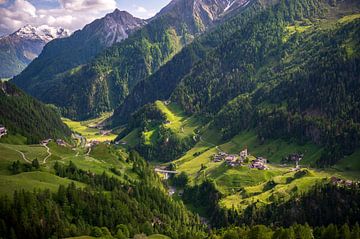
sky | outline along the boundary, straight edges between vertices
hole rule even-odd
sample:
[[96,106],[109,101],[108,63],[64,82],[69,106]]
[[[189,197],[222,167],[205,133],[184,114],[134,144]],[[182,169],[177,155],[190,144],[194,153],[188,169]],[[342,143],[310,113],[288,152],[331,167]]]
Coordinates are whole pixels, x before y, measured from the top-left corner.
[[134,16],[145,19],[152,17],[171,1],[169,0],[0,0],[0,36],[12,33],[23,26],[29,24],[33,26],[47,25],[53,27],[62,27],[74,31],[83,27],[94,20],[102,17],[107,13],[111,12],[116,8],[130,12]]

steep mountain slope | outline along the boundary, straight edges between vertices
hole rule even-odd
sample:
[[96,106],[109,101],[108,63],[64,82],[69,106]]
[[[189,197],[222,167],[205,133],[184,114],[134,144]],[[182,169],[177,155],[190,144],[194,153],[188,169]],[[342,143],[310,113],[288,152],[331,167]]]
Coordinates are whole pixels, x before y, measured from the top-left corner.
[[5,126],[8,131],[8,135],[21,135],[27,138],[27,143],[37,143],[41,140],[48,138],[60,138],[64,139],[70,137],[71,133],[70,129],[61,121],[60,116],[56,110],[38,101],[27,95],[9,82],[2,82],[0,85],[0,124]]
[[[345,154],[351,154],[359,145],[359,123],[357,110],[352,106],[359,104],[357,77],[360,70],[356,67],[359,63],[359,42],[356,36],[359,35],[359,25],[358,14],[350,16],[354,20],[349,22],[342,19],[334,23],[330,29],[327,28],[331,20],[323,26],[304,21],[284,24],[283,22],[271,21],[271,14],[264,16],[266,24],[253,24],[253,28],[245,29],[234,36],[233,40],[219,47],[207,60],[196,66],[190,75],[184,78],[175,91],[172,98],[180,103],[187,112],[198,113],[215,116],[214,125],[222,130],[224,137],[231,137],[241,130],[252,128],[257,128],[259,138],[263,140],[282,137],[290,138],[294,137],[301,142],[311,141],[324,146],[328,148],[319,161],[319,165],[333,164]],[[233,99],[225,108],[224,104]],[[210,64],[217,67],[209,68]],[[242,59],[237,56],[247,56]]]
[[216,1],[180,0],[174,0],[162,11],[152,19],[150,19],[148,24],[125,41],[105,51],[88,64],[71,70],[65,73],[47,75],[46,79],[36,74],[30,79],[26,79],[27,70],[36,68],[30,67],[19,77],[15,78],[14,82],[31,94],[43,101],[60,106],[66,116],[79,119],[90,117],[99,114],[100,112],[112,110],[120,104],[138,82],[155,72],[162,65],[171,59],[185,45],[191,42],[196,35],[202,32],[216,22],[229,4],[227,0]]
[[69,32],[65,29],[59,28],[58,29],[46,26],[35,27],[28,25],[7,36],[0,37],[0,78],[9,78],[14,76],[18,74],[35,58],[40,54],[44,46],[49,42],[57,38],[63,38],[69,36]]
[[54,41],[47,45],[39,57],[35,60],[18,76],[14,78],[13,82],[30,94],[41,99],[41,95],[45,93],[48,89],[53,87],[53,81],[56,74],[62,73],[68,70],[88,62],[104,49],[112,45],[125,39],[135,31],[145,25],[145,21],[134,17],[126,12],[116,9],[113,13],[107,14],[104,18],[98,19],[87,25],[81,30],[77,31],[67,38]]
[[232,37],[232,34],[238,30],[238,28],[246,27],[252,16],[263,9],[266,5],[260,1],[254,1],[249,4],[244,5],[245,7],[233,12],[237,16],[222,24],[213,31],[208,32],[204,36],[197,39],[185,48],[170,61],[153,74],[138,83],[131,92],[125,99],[123,104],[118,107],[109,123],[115,126],[127,123],[132,113],[147,103],[151,103],[159,99],[164,100],[168,99],[179,82],[189,73],[196,63],[205,58],[208,52],[209,52],[227,39]]
[[[356,80],[358,73],[359,42],[357,38],[359,34],[359,4],[355,1],[341,1],[335,4],[324,1],[306,1],[298,2],[290,1],[280,3],[251,13],[237,16],[241,19],[247,19],[247,25],[233,25],[237,20],[230,21],[220,28],[221,35],[214,32],[186,48],[145,82],[141,82],[127,98],[124,105],[115,111],[112,121],[116,125],[126,122],[131,113],[142,105],[158,99],[176,101],[189,114],[197,114],[207,117],[213,127],[220,130],[224,139],[230,139],[244,129],[255,129],[261,142],[274,138],[296,139],[300,144],[309,141],[327,147],[318,163],[319,165],[332,164],[347,154],[351,154],[359,145],[358,115],[355,105],[359,105],[357,91],[359,87]],[[215,42],[215,48],[208,50],[207,46]],[[226,29],[234,29],[226,38]],[[180,63],[182,67],[178,71],[175,66]]]

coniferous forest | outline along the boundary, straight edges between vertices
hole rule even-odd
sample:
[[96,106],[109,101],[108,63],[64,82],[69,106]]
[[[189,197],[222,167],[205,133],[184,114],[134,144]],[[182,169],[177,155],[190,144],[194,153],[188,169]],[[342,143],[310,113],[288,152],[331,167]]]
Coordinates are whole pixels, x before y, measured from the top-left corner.
[[[107,13],[94,9],[107,6],[102,0],[82,1],[72,4],[59,1],[58,5],[27,0],[0,2],[0,39],[7,37],[36,39],[44,37],[39,31],[43,19],[54,19],[54,12],[65,10],[72,14],[64,24],[93,18],[93,22],[83,22],[83,29],[77,25],[70,36],[50,41],[22,72],[11,79],[0,79],[0,239],[74,238],[197,239],[360,239],[360,1],[353,0],[169,0],[167,5],[156,0],[150,4],[158,7],[157,13],[145,20],[117,8]],[[37,27],[28,26],[10,33],[10,27],[22,23],[20,1],[35,9]],[[138,14],[151,12],[137,6],[138,0],[133,0]],[[120,7],[118,2],[111,0],[114,6]],[[79,9],[67,11],[74,5]],[[15,48],[18,41],[10,42]]]

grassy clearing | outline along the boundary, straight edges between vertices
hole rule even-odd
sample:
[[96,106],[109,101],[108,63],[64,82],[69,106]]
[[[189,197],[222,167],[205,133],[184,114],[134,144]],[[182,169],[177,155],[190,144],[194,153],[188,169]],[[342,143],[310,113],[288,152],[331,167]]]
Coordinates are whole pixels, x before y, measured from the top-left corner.
[[301,34],[309,30],[310,29],[312,29],[313,25],[309,25],[302,22],[296,22],[295,25],[290,25],[285,27],[285,31],[286,33],[282,40],[283,40],[284,43],[288,41],[292,35],[297,34],[295,33]]
[[260,184],[253,186],[245,187],[240,191],[230,195],[226,197],[221,200],[221,206],[228,208],[234,207],[240,210],[244,210],[247,206],[255,202],[256,202],[260,205],[265,205],[271,203],[275,201],[286,201],[290,199],[294,194],[301,193],[305,192],[312,188],[317,182],[325,180],[330,175],[325,173],[305,170],[307,173],[299,177],[295,176],[295,172],[290,172],[279,175],[268,180]]
[[63,118],[62,119],[65,124],[73,131],[81,135],[87,139],[88,140],[97,140],[101,142],[114,140],[117,136],[116,134],[111,133],[107,135],[102,135],[100,134],[100,130],[96,128],[93,128],[97,125],[100,124],[109,117],[112,115],[109,113],[105,113],[107,114],[104,114],[98,118],[86,121],[73,121],[69,119]]
[[342,24],[350,22],[359,18],[360,18],[360,13],[356,13],[358,14],[354,14],[345,16],[338,20],[338,22]]
[[[125,181],[125,174],[128,178],[137,179],[137,176],[131,171],[132,165],[125,162],[127,154],[123,151],[104,144],[101,144],[92,149],[89,156],[87,156],[85,150],[81,149],[72,150],[71,148],[61,147],[54,143],[50,143],[48,146],[52,155],[45,163],[41,165],[40,171],[26,172],[14,175],[10,172],[9,168],[12,163],[18,160],[22,163],[27,163],[17,150],[24,153],[28,159],[32,159],[36,157],[42,163],[44,158],[48,155],[45,148],[39,145],[18,145],[0,144],[0,194],[5,194],[10,195],[16,190],[32,190],[36,188],[45,189],[57,190],[58,186],[69,184],[71,180],[60,178],[55,175],[53,167],[56,162],[67,165],[71,161],[75,163],[78,168],[98,174],[105,172],[109,175],[113,176]],[[114,174],[110,168],[116,168],[121,174],[121,176]],[[84,184],[78,183],[81,187]]]
[[27,138],[21,135],[17,134],[15,135],[7,135],[1,138],[0,141],[1,143],[10,144],[14,144],[19,145],[28,143],[27,142]]
[[201,127],[200,119],[194,116],[188,116],[183,112],[179,106],[174,103],[170,103],[169,105],[165,105],[164,102],[160,101],[156,101],[155,104],[158,109],[165,114],[166,118],[170,123],[164,125],[168,128],[170,129],[180,137],[186,137],[191,136],[195,134],[194,132],[200,125]]
[[14,191],[24,190],[28,191],[32,191],[35,189],[49,189],[54,192],[58,190],[59,185],[67,185],[73,182],[79,187],[84,187],[84,184],[67,179],[58,177],[53,174],[46,172],[42,172],[36,171],[38,172],[28,172],[22,173],[15,175],[0,175],[0,194],[5,195],[12,196]]

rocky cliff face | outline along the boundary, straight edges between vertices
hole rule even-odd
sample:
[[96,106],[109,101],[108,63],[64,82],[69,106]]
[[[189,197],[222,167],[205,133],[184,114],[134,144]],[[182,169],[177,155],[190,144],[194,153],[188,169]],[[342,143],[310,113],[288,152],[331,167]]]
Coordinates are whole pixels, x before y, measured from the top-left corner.
[[89,39],[93,38],[97,38],[103,44],[108,47],[127,38],[131,33],[145,25],[147,23],[143,20],[135,17],[133,17],[130,13],[116,9],[114,12],[108,14],[104,17],[93,22],[84,27],[82,31],[77,32],[77,34],[85,36]]
[[209,27],[213,25],[219,18],[225,15],[229,12],[234,10],[240,7],[247,5],[251,0],[173,0],[170,4],[161,10],[153,19],[166,15],[171,15],[181,17],[187,21],[191,21],[193,26],[193,31],[205,31]]

